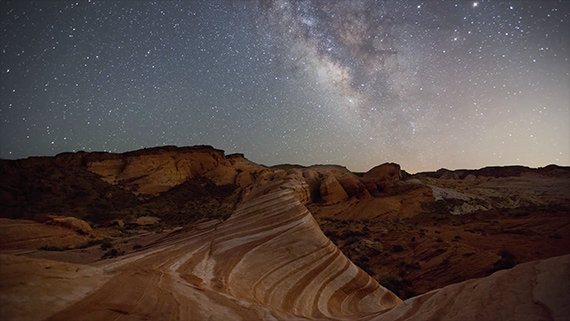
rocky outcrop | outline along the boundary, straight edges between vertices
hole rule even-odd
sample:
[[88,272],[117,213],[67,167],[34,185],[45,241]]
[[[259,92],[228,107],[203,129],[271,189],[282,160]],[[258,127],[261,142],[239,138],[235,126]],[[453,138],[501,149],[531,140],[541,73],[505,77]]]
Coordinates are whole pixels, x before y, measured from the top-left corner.
[[570,255],[566,255],[543,260],[521,264],[509,270],[502,270],[488,277],[470,280],[442,288],[408,300],[386,313],[372,319],[376,321],[409,320],[419,321],[426,320],[493,320],[569,320],[568,302],[570,302]]
[[219,226],[205,266],[214,266],[214,275],[218,274],[222,277],[211,279],[215,287],[225,288],[234,295],[281,312],[309,318],[327,317],[332,318],[352,318],[364,315],[373,311],[380,311],[395,306],[400,300],[355,266],[325,237],[307,209],[302,204],[305,193],[298,190],[308,190],[308,186],[294,179],[286,179],[268,184],[252,192],[244,202],[228,220]]
[[85,165],[88,170],[101,176],[103,180],[111,184],[120,186],[137,194],[147,194],[156,195],[197,176],[202,176],[207,172],[219,166],[224,157],[224,152],[208,146],[197,146],[199,147],[187,148],[164,147],[121,154],[112,154],[102,155],[92,154],[85,158]]
[[380,165],[373,168],[364,174],[360,179],[369,192],[374,196],[378,196],[387,188],[393,186],[395,182],[396,182],[402,178],[401,170],[399,165],[394,163],[387,163]]
[[323,204],[331,204],[338,203],[344,201],[348,199],[348,195],[342,186],[334,176],[330,175],[327,175],[321,180],[319,189],[320,199]]
[[70,229],[80,234],[84,235],[89,236],[93,235],[93,231],[90,225],[86,222],[82,220],[72,217],[54,216],[50,216],[48,220],[44,224],[59,226]]
[[327,205],[338,203],[349,199],[353,197],[362,198],[369,196],[365,186],[361,183],[357,176],[344,167],[332,165],[317,165],[294,171],[301,174],[302,178],[309,186],[312,202]]
[[505,177],[493,178],[484,176],[476,177],[471,174],[462,179],[435,179],[419,176],[423,183],[431,189],[438,212],[460,215],[493,210],[555,206],[554,207],[566,208],[570,207],[570,177],[561,176],[555,179],[550,176],[531,174],[514,177]]
[[451,170],[443,168],[433,172],[421,172],[414,175],[442,179],[453,179],[457,180],[464,179],[468,177],[484,177],[493,178],[518,177],[525,175],[533,174],[551,177],[570,177],[570,167],[566,166],[548,165],[549,166],[538,168],[531,168],[524,166],[491,166],[478,169],[467,169]]
[[0,218],[0,250],[12,249],[13,250],[37,250],[43,247],[57,248],[59,249],[74,248],[86,243],[90,238],[86,235],[80,234],[70,229],[59,226],[49,225],[44,224],[28,220],[13,220]]

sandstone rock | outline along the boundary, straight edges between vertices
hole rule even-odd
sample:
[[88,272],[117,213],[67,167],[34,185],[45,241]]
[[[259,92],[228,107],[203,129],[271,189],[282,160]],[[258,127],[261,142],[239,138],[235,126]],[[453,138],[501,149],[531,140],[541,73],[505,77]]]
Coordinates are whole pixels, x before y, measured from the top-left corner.
[[379,196],[382,191],[389,187],[393,186],[395,182],[402,178],[400,167],[398,164],[390,163],[387,163],[380,165],[373,168],[363,175],[360,179],[364,185],[373,196]]
[[55,247],[63,249],[68,248],[73,248],[85,243],[90,239],[87,235],[82,235],[68,228],[52,225],[48,225],[28,220],[16,220],[0,218],[0,250],[14,249],[37,250],[42,247],[47,246]]
[[467,175],[464,179],[464,180],[473,181],[477,179],[477,177],[475,175],[471,174]]
[[308,168],[310,169],[303,170],[302,175],[309,187],[312,202],[318,202],[320,199],[320,188],[322,177],[323,179],[322,174],[321,174],[316,170],[312,168]]
[[[0,254],[0,320],[43,320],[80,299],[103,284],[109,278],[100,269],[89,266],[39,259],[35,259],[19,256]],[[75,318],[82,318],[79,313]]]
[[349,197],[356,196],[362,198],[370,195],[367,190],[367,189],[357,176],[347,171],[346,173],[341,173],[335,176],[337,180],[341,185]]
[[499,320],[569,320],[568,302],[570,302],[570,255],[565,255],[544,260],[530,262],[518,265],[511,269],[499,271],[488,277],[470,280],[432,291],[420,296],[412,298],[388,312],[371,319],[376,321],[407,320],[421,321],[426,320]]
[[218,166],[224,159],[224,152],[208,146],[197,146],[187,148],[165,147],[142,150],[121,154],[90,154],[85,157],[85,161],[87,169],[101,176],[106,182],[119,185],[137,194],[147,194],[156,195],[184,182],[188,179],[202,175]]
[[[195,270],[204,281],[212,287],[226,289],[235,296],[266,306],[273,310],[308,318],[320,317],[345,319],[373,311],[379,311],[394,306],[400,302],[393,294],[381,287],[371,278],[347,260],[344,256],[322,233],[311,215],[299,200],[298,183],[295,179],[287,179],[266,184],[252,191],[232,216],[217,228],[209,257],[199,269]],[[339,304],[356,295],[361,303],[350,307]],[[220,277],[214,277],[209,271],[220,273]],[[306,191],[307,187],[300,188]]]
[[146,216],[141,216],[143,217],[138,217],[134,222],[134,224],[138,225],[143,226],[153,225],[159,222],[160,222],[160,218],[156,217]]
[[459,174],[451,171],[447,171],[441,175],[440,178],[441,179],[449,179],[456,180],[460,179],[460,178]]
[[117,219],[110,221],[105,224],[105,228],[106,227],[116,226],[120,228],[124,227],[124,221],[120,219]]
[[357,252],[367,256],[370,257],[377,255],[383,252],[384,250],[383,246],[380,242],[374,241],[367,239],[360,239],[359,241],[348,246],[348,250],[353,250]]
[[333,204],[338,203],[347,199],[348,199],[348,195],[341,185],[332,174],[328,174],[321,180],[319,190],[321,203],[326,204]]
[[84,235],[89,236],[93,235],[93,231],[90,225],[86,222],[82,220],[72,217],[50,216],[48,221],[44,223],[50,225],[55,225],[67,228]]
[[365,187],[360,181],[358,177],[343,167],[334,165],[320,165],[313,166],[299,170],[302,174],[302,176],[309,186],[311,193],[311,200],[316,203],[330,204],[337,203],[350,198],[354,196],[359,197],[364,197],[369,195]]
[[[228,220],[206,222],[174,232],[141,250],[124,256],[100,262],[101,267],[109,277],[109,281],[71,305],[52,315],[49,320],[65,320],[79,316],[86,320],[123,318],[128,319],[219,320],[297,320],[318,319],[337,320],[360,319],[391,308],[401,303],[397,297],[349,261],[332,242],[323,235],[318,225],[302,203],[309,198],[308,186],[299,175],[292,174],[280,180],[270,181],[255,188],[248,194],[232,216]],[[50,294],[57,297],[59,289]]]

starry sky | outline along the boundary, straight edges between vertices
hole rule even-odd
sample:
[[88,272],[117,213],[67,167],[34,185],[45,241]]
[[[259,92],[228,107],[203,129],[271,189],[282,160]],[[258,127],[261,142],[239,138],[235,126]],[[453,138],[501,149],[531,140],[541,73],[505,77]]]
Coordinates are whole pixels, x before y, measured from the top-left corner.
[[1,1],[0,29],[0,158],[15,159],[81,150],[119,152],[164,145],[211,145],[230,153],[244,153],[247,158],[259,164],[340,164],[354,171],[365,171],[383,162],[397,162],[408,172],[518,164],[537,168],[549,164],[570,165],[570,66],[569,59],[570,1],[525,1],[401,0],[291,1],[287,0],[187,1]]

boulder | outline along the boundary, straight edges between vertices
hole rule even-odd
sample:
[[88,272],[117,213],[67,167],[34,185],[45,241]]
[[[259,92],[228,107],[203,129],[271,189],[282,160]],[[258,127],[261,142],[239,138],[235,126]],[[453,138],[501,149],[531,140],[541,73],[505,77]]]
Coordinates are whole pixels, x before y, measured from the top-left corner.
[[59,226],[70,229],[80,234],[84,235],[89,236],[93,235],[93,231],[90,225],[86,222],[80,219],[72,217],[54,216],[49,216],[49,220],[44,223],[46,224]]
[[156,217],[147,216],[144,216],[137,218],[134,223],[135,224],[140,226],[144,226],[153,225],[159,222],[160,222],[160,218]]
[[319,190],[320,194],[321,203],[326,204],[333,204],[341,202],[349,198],[348,194],[346,192],[342,186],[334,176],[330,174],[324,176],[324,179],[321,181]]
[[374,196],[379,196],[382,191],[389,187],[394,186],[395,182],[399,181],[402,177],[401,169],[399,165],[394,163],[385,163],[375,167],[370,170],[361,177],[360,180],[369,192]]

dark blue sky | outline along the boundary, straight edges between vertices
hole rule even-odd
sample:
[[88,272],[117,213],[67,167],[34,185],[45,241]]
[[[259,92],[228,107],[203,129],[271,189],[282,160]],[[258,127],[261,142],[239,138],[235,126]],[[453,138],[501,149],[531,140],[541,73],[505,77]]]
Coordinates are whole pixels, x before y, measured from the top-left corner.
[[336,163],[361,172],[386,161],[396,162],[410,172],[442,168],[477,168],[489,165],[519,164],[536,167],[554,163],[570,166],[569,1],[429,1],[1,1],[0,158],[21,158],[81,150],[121,152],[160,145],[186,145],[208,144],[230,153],[239,152],[254,162],[270,165],[280,163]]

